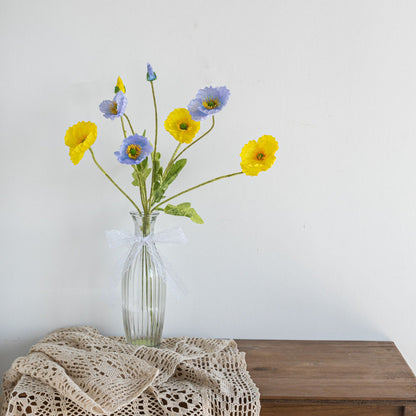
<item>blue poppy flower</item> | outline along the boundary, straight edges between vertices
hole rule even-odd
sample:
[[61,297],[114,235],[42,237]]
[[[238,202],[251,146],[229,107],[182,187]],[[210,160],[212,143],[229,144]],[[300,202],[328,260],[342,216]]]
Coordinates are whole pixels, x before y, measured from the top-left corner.
[[149,81],[153,81],[157,79],[157,77],[154,71],[153,70],[152,66],[148,63],[147,64],[147,80]]
[[192,117],[195,121],[199,121],[220,111],[225,106],[228,101],[230,95],[230,91],[224,86],[222,87],[207,87],[198,91],[196,98],[191,101],[188,106],[188,109]]
[[120,150],[113,153],[117,156],[120,163],[133,165],[134,164],[139,164],[148,156],[152,153],[153,147],[147,138],[143,136],[139,136],[137,133],[124,139],[120,147]]
[[127,98],[123,92],[119,91],[115,96],[113,100],[105,100],[100,104],[99,109],[103,114],[105,118],[114,119],[123,115],[126,109],[127,103]]

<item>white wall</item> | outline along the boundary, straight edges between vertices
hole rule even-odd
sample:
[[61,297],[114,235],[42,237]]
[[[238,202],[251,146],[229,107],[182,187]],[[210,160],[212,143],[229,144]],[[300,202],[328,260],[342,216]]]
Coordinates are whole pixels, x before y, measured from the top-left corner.
[[[113,276],[117,253],[108,249],[103,232],[110,228],[130,229],[129,205],[93,165],[88,153],[78,166],[71,165],[63,139],[67,127],[81,120],[92,120],[98,124],[99,137],[94,147],[98,159],[128,189],[131,169],[118,164],[112,153],[122,140],[119,123],[104,119],[97,108],[102,99],[110,98],[116,77],[121,75],[128,89],[128,112],[137,128],[153,133],[153,117],[150,87],[145,78],[145,63],[151,61],[158,75],[156,86],[162,122],[173,108],[186,106],[198,89],[210,85],[227,85],[233,94],[228,105],[218,117],[215,133],[189,155],[189,164],[172,191],[239,169],[239,152],[244,143],[265,134],[275,134],[281,145],[274,168],[256,178],[242,176],[195,191],[187,197],[207,222],[202,227],[178,217],[162,217],[158,227],[182,226],[191,243],[184,247],[165,247],[163,251],[187,284],[189,295],[180,301],[169,294],[165,336],[178,336],[296,339],[357,339],[394,340],[411,366],[416,369],[415,295],[416,291],[416,144],[415,133],[416,86],[415,1],[346,0],[188,1],[93,1],[19,0],[1,2],[0,33],[0,100],[1,262],[0,301],[0,374],[7,369],[14,358],[27,352],[29,346],[54,328],[73,325],[93,325],[107,335],[122,335],[119,290]],[[173,140],[166,132],[160,140],[163,153],[173,150]]]

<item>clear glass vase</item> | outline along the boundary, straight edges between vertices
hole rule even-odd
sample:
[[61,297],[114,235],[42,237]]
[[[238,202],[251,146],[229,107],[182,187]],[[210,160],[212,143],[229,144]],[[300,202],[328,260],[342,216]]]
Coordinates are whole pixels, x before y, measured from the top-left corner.
[[138,238],[130,250],[123,269],[122,284],[122,307],[125,336],[128,343],[136,345],[159,346],[161,340],[164,322],[166,298],[166,281],[161,257],[154,243],[150,237],[154,232],[154,227],[158,213],[142,214],[130,212],[134,222],[135,234]]

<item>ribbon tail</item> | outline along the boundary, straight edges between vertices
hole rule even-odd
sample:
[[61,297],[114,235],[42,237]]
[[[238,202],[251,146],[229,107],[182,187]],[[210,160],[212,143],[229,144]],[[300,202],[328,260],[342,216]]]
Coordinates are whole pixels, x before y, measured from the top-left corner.
[[183,230],[179,227],[176,228],[174,228],[162,231],[155,234],[154,233],[153,241],[156,243],[186,244],[187,243],[187,239]]
[[165,260],[166,276],[166,281],[167,285],[175,294],[177,298],[181,298],[182,297],[188,293],[184,282],[174,270],[171,264]]
[[106,231],[105,232],[106,238],[110,248],[117,248],[125,246],[131,246],[136,240],[134,234],[125,231],[117,230],[108,230]]
[[185,285],[182,281],[176,274],[173,270],[172,266],[164,259],[163,262],[159,253],[154,244],[146,244],[146,248],[147,248],[150,255],[154,260],[159,276],[161,276],[163,280],[167,285],[169,289],[173,289],[172,290],[178,298],[186,293]]

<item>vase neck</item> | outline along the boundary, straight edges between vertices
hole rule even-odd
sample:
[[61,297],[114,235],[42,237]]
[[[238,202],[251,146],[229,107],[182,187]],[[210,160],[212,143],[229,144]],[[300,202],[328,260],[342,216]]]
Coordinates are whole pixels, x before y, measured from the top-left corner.
[[140,214],[137,212],[129,212],[132,218],[134,223],[134,227],[135,235],[138,236],[145,237],[150,234],[154,234],[154,227],[159,213],[144,214]]

